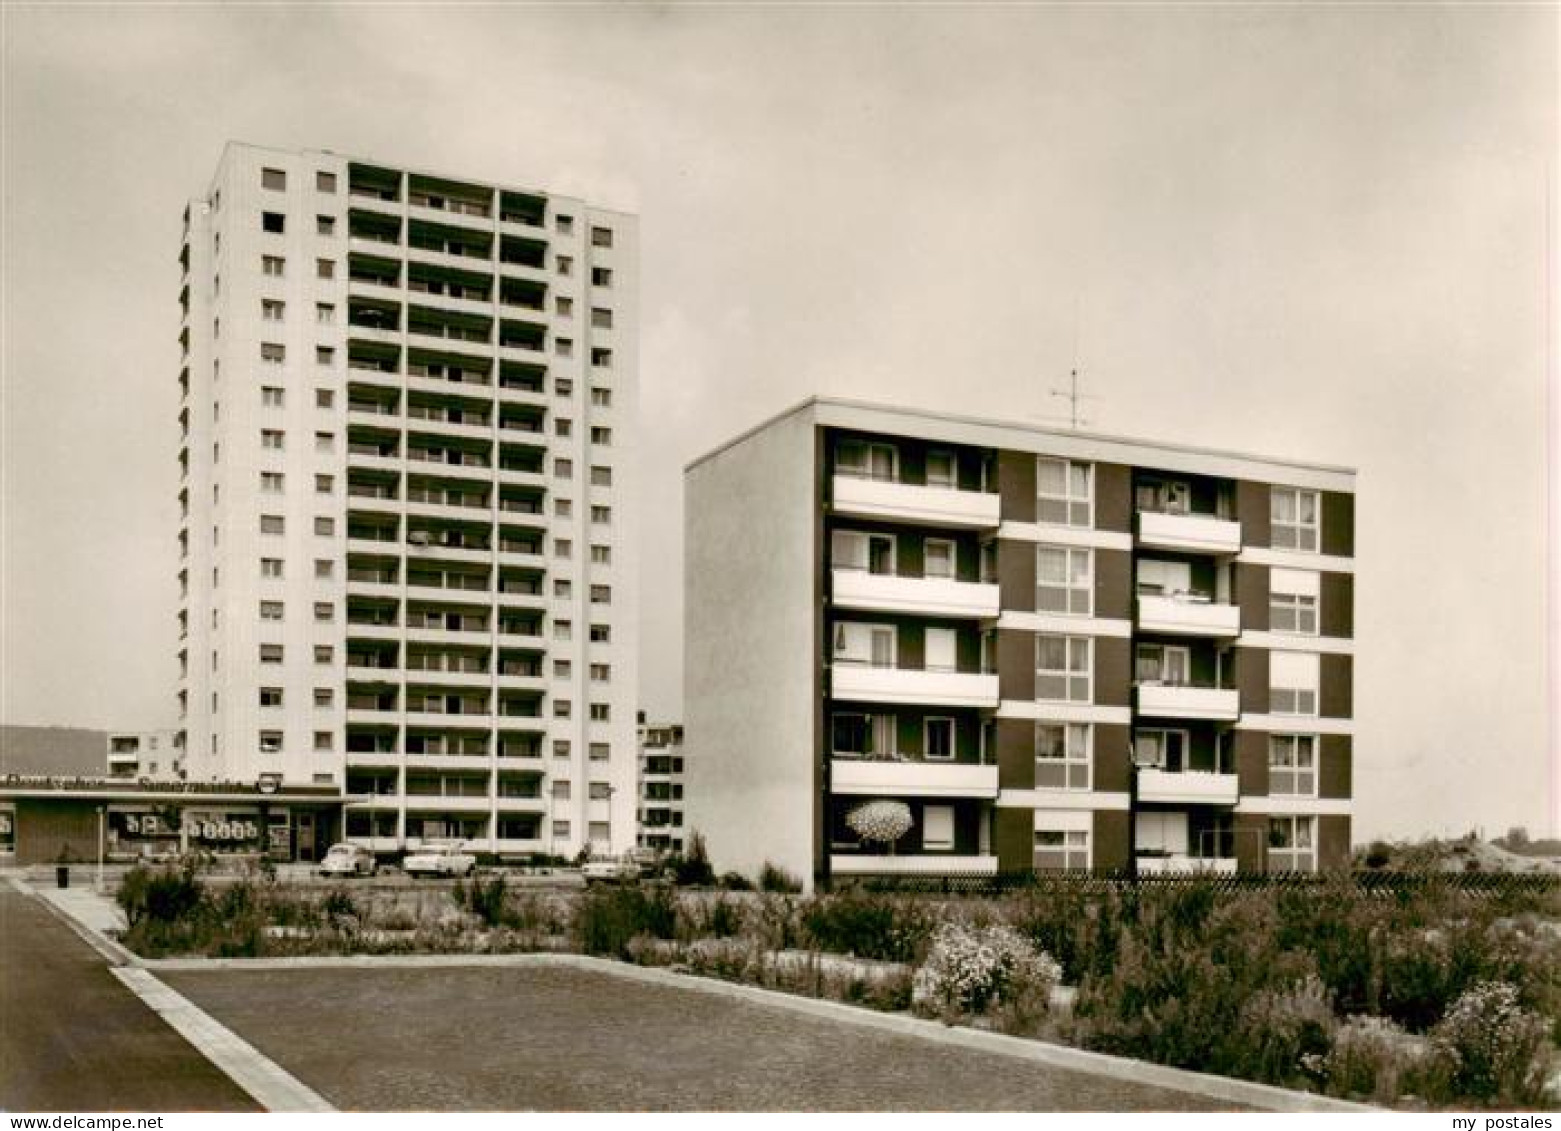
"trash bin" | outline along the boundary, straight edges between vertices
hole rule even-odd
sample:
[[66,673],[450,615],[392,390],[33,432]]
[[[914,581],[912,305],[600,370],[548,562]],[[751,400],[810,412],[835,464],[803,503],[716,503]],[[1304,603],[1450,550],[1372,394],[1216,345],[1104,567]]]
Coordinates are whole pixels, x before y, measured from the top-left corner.
[[56,873],[57,887],[61,889],[65,889],[69,887],[69,869],[68,865],[61,864],[56,866]]

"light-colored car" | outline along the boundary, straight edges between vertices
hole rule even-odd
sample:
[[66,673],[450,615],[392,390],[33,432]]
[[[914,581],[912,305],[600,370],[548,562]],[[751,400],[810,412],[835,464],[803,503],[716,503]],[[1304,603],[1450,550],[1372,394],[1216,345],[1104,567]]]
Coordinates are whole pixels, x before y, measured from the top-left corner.
[[624,884],[637,882],[641,876],[640,866],[631,859],[607,859],[592,859],[582,866],[582,875],[587,886],[611,883]]
[[331,846],[319,866],[318,871],[321,876],[373,876],[377,870],[377,863],[373,854],[364,846],[347,843],[339,843]]
[[467,876],[474,870],[476,863],[475,856],[465,850],[461,843],[431,843],[407,854],[402,864],[403,871],[409,875],[418,875],[452,877]]

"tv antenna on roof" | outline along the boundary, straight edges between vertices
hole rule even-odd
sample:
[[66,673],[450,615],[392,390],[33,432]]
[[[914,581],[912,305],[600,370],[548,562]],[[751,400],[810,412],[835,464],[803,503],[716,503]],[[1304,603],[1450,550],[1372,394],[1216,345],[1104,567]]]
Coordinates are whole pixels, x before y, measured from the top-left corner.
[[1087,425],[1091,423],[1080,415],[1080,402],[1098,400],[1096,396],[1079,392],[1079,373],[1077,367],[1070,370],[1069,385],[1067,389],[1049,389],[1049,396],[1067,398],[1069,402],[1068,424],[1071,429],[1076,430],[1082,425]]

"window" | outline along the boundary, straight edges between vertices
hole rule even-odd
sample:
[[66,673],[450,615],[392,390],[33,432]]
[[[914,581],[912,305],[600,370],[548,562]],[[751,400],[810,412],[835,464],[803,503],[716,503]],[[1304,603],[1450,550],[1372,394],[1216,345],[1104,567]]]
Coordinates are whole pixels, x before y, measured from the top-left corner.
[[591,486],[610,487],[613,481],[612,472],[610,467],[597,465],[591,468]]
[[283,559],[267,558],[260,558],[261,577],[265,578],[276,579],[283,577]]
[[558,232],[563,235],[571,235],[574,231],[574,218],[570,215],[560,214],[555,217],[555,225]]
[[1142,683],[1182,686],[1190,685],[1191,680],[1191,653],[1189,647],[1153,644],[1138,644],[1135,653],[1135,681]]
[[1092,526],[1092,464],[1038,456],[1037,463],[1038,519],[1043,524],[1083,527]]
[[591,427],[590,436],[591,442],[596,445],[605,446],[610,446],[612,435],[610,428],[601,426]]
[[593,308],[591,312],[591,324],[593,328],[604,329],[610,329],[613,325],[613,317],[611,309],[601,308]]
[[590,665],[590,677],[593,682],[605,683],[610,681],[610,665],[603,663],[594,663]]
[[334,562],[329,559],[316,559],[314,562],[314,576],[318,579],[329,579],[333,577],[334,571]]
[[567,277],[572,275],[573,261],[573,256],[559,255],[556,259],[556,268],[559,275]]
[[325,536],[329,537],[334,535],[334,518],[329,516],[317,516],[314,520],[314,533],[319,536]]
[[952,760],[955,755],[955,719],[948,717],[926,717],[923,722],[923,743],[924,757],[930,760]]
[[335,217],[321,214],[317,216],[317,235],[323,237],[330,237],[334,236],[336,222]]
[[881,668],[896,667],[896,631],[893,626],[856,623],[839,623],[835,627],[834,660],[837,664],[864,665]]
[[333,748],[333,736],[332,731],[313,731],[313,749],[317,752],[330,752]]
[[601,703],[590,705],[589,713],[591,721],[602,722],[606,722],[610,721],[610,705]]
[[552,744],[553,748],[553,753],[555,757],[566,758],[570,756],[571,752],[571,747],[570,740],[566,739],[555,739]]
[[555,418],[555,434],[559,437],[566,438],[572,436],[572,422],[569,418]]
[[555,339],[555,352],[559,357],[568,358],[573,357],[573,343],[572,339],[559,337]]
[[572,317],[573,311],[573,298],[566,296],[555,296],[555,309],[558,316],[566,318]]
[[600,248],[613,248],[613,231],[609,228],[597,226],[591,226],[591,240],[592,246]]
[[611,587],[607,585],[592,585],[590,588],[590,601],[594,604],[611,604]]
[[572,461],[566,458],[560,458],[555,460],[554,472],[556,477],[562,479],[568,479],[572,478]]
[[568,539],[555,539],[554,544],[554,552],[555,556],[561,559],[569,559],[572,555],[572,541]]
[[334,271],[335,265],[334,260],[327,258],[319,258],[317,261],[317,277],[321,279],[330,279],[334,278]]
[[280,322],[284,320],[285,304],[282,300],[261,299],[262,317],[264,321]]
[[892,758],[897,749],[895,716],[889,715],[873,715],[850,712],[834,713],[831,719],[832,751],[836,756]]
[[285,360],[285,346],[279,343],[260,343],[260,355],[263,362],[270,364],[282,364]]
[[262,228],[266,233],[281,234],[285,232],[285,215],[277,212],[262,212]]
[[1038,828],[1034,831],[1034,866],[1037,870],[1052,871],[1086,871],[1090,865],[1090,833],[1087,829]]
[[313,692],[314,707],[323,709],[332,707],[334,702],[334,690],[330,688],[315,688]]
[[268,493],[279,493],[283,491],[284,485],[284,473],[278,472],[260,472],[261,490]]
[[611,510],[610,506],[600,505],[593,505],[591,508],[591,522],[598,524],[611,524]]
[[284,616],[284,603],[280,601],[260,601],[259,606],[259,615],[262,620],[275,621],[281,621]]
[[1270,570],[1270,629],[1275,632],[1316,635],[1318,630],[1319,575],[1315,572],[1289,570],[1276,568]]
[[286,190],[286,174],[284,170],[269,168],[262,168],[262,187],[271,190]]
[[328,665],[333,663],[334,655],[334,649],[332,645],[315,645],[313,651],[315,663],[321,665]]
[[555,640],[568,642],[572,639],[572,622],[568,620],[557,620],[554,624],[554,636]]
[[332,366],[334,363],[335,351],[333,347],[323,346],[316,346],[316,358],[317,364],[324,366]]
[[261,730],[258,735],[259,749],[261,753],[280,753],[283,743],[283,732],[273,730]]
[[610,390],[601,388],[591,388],[591,401],[593,406],[605,408],[611,406],[612,402],[612,395]]
[[612,286],[612,269],[604,267],[593,267],[591,273],[591,282],[593,286],[607,288]]
[[284,275],[285,261],[284,257],[272,255],[263,255],[262,259],[263,275],[280,278]]
[[1085,724],[1038,723],[1036,727],[1036,788],[1086,790],[1091,789],[1092,743],[1092,728]]
[[315,433],[315,451],[321,453],[328,453],[334,451],[334,446],[335,436],[333,432],[325,431],[319,431]]
[[611,348],[603,347],[593,347],[591,351],[591,363],[594,368],[612,368],[613,352]]
[[553,701],[553,713],[556,718],[567,718],[571,717],[572,711],[572,703],[568,700],[562,699],[558,699]]
[[284,645],[272,643],[261,643],[259,647],[259,659],[262,664],[277,663],[282,663],[284,656]]
[[331,409],[334,405],[334,391],[329,389],[316,389],[316,407],[322,409]]
[[1092,697],[1091,662],[1092,638],[1044,634],[1038,634],[1037,639],[1037,663],[1036,698],[1040,701],[1089,702]]
[[930,804],[922,807],[922,846],[926,851],[951,851],[955,848],[954,809],[953,805]]
[[1316,797],[1317,793],[1316,736],[1272,734],[1269,740],[1269,796],[1284,796]]
[[554,382],[556,395],[565,398],[572,396],[573,386],[572,378],[564,377],[557,377]]
[[335,320],[335,308],[334,304],[326,303],[316,303],[317,324],[324,325],[334,324]]
[[276,408],[284,408],[285,398],[285,392],[281,387],[266,386],[261,388],[261,399],[263,407]]
[[610,784],[602,782],[591,782],[588,787],[590,800],[610,800],[613,793],[613,788]]
[[1311,872],[1316,870],[1315,835],[1315,818],[1311,816],[1278,816],[1269,818],[1268,855],[1268,871],[1273,872]]
[[334,476],[327,474],[316,474],[315,481],[316,492],[320,494],[329,494],[333,493],[334,487]]
[[555,579],[553,583],[553,594],[555,598],[562,599],[569,599],[572,595],[572,582],[568,579]]
[[1170,596],[1187,595],[1192,593],[1191,567],[1189,563],[1142,559],[1137,563],[1136,576],[1136,589],[1139,594],[1155,596]]
[[1277,487],[1271,487],[1271,545],[1276,548],[1314,552],[1318,551],[1318,495],[1316,491]]
[[551,784],[551,795],[554,800],[565,801],[571,800],[571,782],[567,780],[554,780]]
[[1090,549],[1042,545],[1037,547],[1037,610],[1044,612],[1090,615],[1093,607],[1092,554]]
[[604,545],[591,545],[591,560],[593,564],[607,565],[611,565],[611,547]]
[[893,446],[885,444],[870,444],[858,441],[842,441],[838,446],[836,454],[836,473],[841,475],[887,481],[894,481],[897,477],[897,452]]
[[569,679],[572,674],[572,664],[570,660],[556,659],[553,662],[553,675],[555,679]]
[[259,692],[259,706],[264,707],[283,707],[283,689],[276,687],[260,687]]
[[1133,743],[1133,757],[1138,766],[1155,768],[1174,772],[1183,772],[1188,767],[1191,738],[1190,732],[1182,730],[1141,729],[1134,732]]
[[316,622],[330,622],[334,620],[334,605],[330,602],[316,602],[314,605],[314,618]]
[[594,643],[610,643],[611,639],[610,625],[592,624],[589,630],[590,641]]
[[1270,682],[1270,711],[1275,714],[1316,716],[1320,671],[1320,657],[1315,653],[1306,653],[1273,651],[1269,658]]
[[285,431],[276,429],[261,429],[261,444],[264,449],[279,450],[283,449],[285,442]]
[[926,482],[928,486],[952,488],[957,486],[956,467],[956,460],[953,452],[936,450],[927,452],[926,461]]
[[571,823],[567,820],[554,820],[552,824],[554,839],[566,839],[570,837],[571,833]]
[[317,171],[316,176],[316,188],[319,193],[334,194],[337,189],[337,178],[335,172]]
[[610,760],[611,752],[610,744],[603,742],[593,742],[589,744],[588,753],[589,758],[594,761],[606,761]]
[[260,518],[260,533],[265,534],[283,534],[285,530],[285,521],[283,516],[262,514]]

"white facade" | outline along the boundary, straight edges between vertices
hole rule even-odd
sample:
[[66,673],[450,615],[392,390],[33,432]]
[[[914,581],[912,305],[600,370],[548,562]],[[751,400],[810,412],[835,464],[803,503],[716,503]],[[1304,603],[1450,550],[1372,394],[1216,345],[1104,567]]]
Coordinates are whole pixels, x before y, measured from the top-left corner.
[[191,780],[248,780],[278,772],[287,783],[337,785],[350,795],[346,833],[386,850],[441,836],[460,836],[479,850],[573,854],[583,846],[621,852],[634,838],[637,591],[626,478],[631,475],[637,380],[637,224],[633,217],[535,191],[503,188],[314,151],[287,151],[228,145],[207,195],[189,205],[182,258],[180,722]]
[[115,731],[108,733],[106,741],[106,764],[108,776],[163,781],[176,781],[183,777],[183,749],[179,742],[179,732],[165,729],[150,731]]

